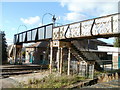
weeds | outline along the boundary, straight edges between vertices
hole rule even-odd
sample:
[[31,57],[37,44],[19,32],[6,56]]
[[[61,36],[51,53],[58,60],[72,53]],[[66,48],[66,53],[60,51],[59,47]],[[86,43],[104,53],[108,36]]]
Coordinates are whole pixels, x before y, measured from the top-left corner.
[[28,82],[28,84],[24,84],[24,88],[61,88],[71,84],[75,83],[79,81],[87,79],[85,77],[81,77],[77,75],[69,75],[71,76],[64,75],[60,76],[56,76],[52,74],[50,75],[46,76],[48,77],[43,77],[45,78],[38,80],[40,79],[35,79],[34,77],[33,81],[31,78]]

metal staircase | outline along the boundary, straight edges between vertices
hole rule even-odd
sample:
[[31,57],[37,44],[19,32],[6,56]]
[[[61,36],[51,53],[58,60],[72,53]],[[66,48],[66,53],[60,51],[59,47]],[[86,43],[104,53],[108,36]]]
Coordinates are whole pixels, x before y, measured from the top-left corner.
[[82,47],[76,47],[78,46],[80,46],[78,42],[79,41],[75,41],[71,42],[73,47],[74,44],[74,48],[75,46],[76,48],[80,53],[81,54],[87,59],[85,60],[94,60],[100,65],[104,64],[103,63],[101,59],[94,53],[85,48],[81,46]]
[[71,41],[71,45],[72,55],[75,56],[76,59],[82,61],[95,61],[96,65],[95,66],[96,70],[100,70],[102,68],[99,66],[103,64],[102,60],[100,60],[100,58],[94,53],[93,53],[82,47],[79,49],[77,46],[78,42],[77,41],[73,41],[72,43]]
[[87,58],[79,51],[81,50],[78,50],[76,46],[71,43],[71,47],[72,55],[78,60],[83,61],[87,61]]

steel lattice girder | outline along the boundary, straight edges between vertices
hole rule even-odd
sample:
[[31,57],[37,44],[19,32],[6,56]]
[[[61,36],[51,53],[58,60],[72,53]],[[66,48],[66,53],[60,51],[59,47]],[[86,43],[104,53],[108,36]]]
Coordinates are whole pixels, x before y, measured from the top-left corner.
[[70,38],[93,38],[97,37],[95,38],[106,37],[113,37],[117,35],[118,37],[120,34],[120,27],[118,26],[120,21],[119,18],[120,20],[120,14],[113,14],[111,15],[105,16],[97,18],[87,20],[83,21],[70,24],[57,27],[56,26],[53,30],[53,35],[52,39],[55,40]]

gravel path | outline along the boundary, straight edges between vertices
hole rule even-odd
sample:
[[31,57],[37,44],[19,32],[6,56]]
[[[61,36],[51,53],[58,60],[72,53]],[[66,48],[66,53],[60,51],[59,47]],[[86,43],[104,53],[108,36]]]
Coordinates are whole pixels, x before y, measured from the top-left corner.
[[1,86],[0,87],[1,88],[9,88],[22,87],[20,84],[21,83],[26,83],[27,84],[30,79],[42,79],[44,77],[49,75],[49,71],[41,71],[43,72],[35,73],[28,74],[20,75],[12,76],[8,78],[6,78],[0,79]]
[[18,88],[22,86],[16,81],[10,78],[3,78],[5,79],[0,79],[0,82],[1,84],[0,88],[16,88],[17,87]]
[[43,72],[35,73],[27,74],[14,76],[12,77],[13,76],[9,77],[9,78],[13,79],[18,82],[20,83],[24,82],[25,83],[29,83],[27,82],[31,79],[42,79],[44,77],[49,75],[49,71],[41,71]]

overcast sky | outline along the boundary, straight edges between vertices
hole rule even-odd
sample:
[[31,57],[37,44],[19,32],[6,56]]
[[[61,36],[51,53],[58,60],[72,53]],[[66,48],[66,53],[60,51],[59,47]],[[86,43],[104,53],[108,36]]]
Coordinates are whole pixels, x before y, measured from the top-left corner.
[[[29,1],[25,0],[2,0],[2,2],[0,4],[0,8],[2,15],[1,13],[0,19],[2,19],[2,22],[0,22],[0,29],[4,31],[5,31],[8,44],[12,44],[14,35],[15,34],[19,32],[25,31],[27,26],[27,29],[31,29],[36,27],[41,26],[42,22],[43,15],[46,13],[48,13],[55,14],[57,18],[57,23],[64,24],[66,24],[78,21],[89,19],[115,13],[119,12],[118,11],[118,1],[120,0],[33,0]],[[52,22],[51,18],[53,18],[49,15],[46,15],[43,20],[43,24],[47,24]],[[103,40],[109,43],[113,43],[113,38],[111,39]],[[23,26],[19,27],[21,25],[25,25],[26,27]]]

